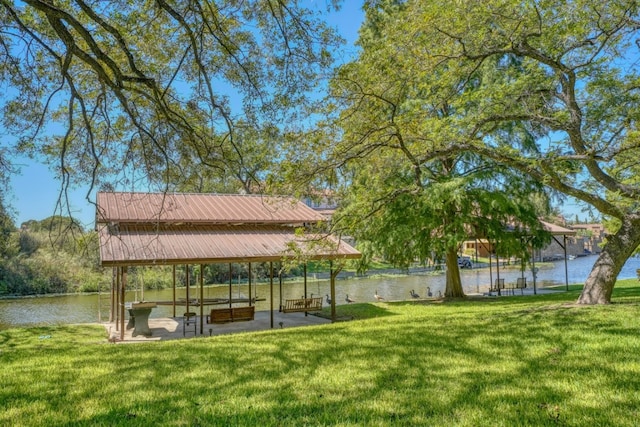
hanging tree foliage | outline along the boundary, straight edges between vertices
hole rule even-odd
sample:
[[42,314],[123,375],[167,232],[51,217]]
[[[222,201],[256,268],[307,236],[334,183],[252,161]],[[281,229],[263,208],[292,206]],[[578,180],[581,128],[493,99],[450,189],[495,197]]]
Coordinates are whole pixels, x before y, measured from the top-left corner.
[[[323,177],[341,183],[341,207],[332,220],[334,228],[348,230],[365,252],[365,261],[372,253],[405,268],[414,261],[447,261],[446,297],[464,297],[457,259],[464,241],[478,237],[501,241],[504,248],[512,241],[519,245],[523,235],[545,235],[537,216],[543,214],[533,195],[543,194],[542,187],[525,174],[488,160],[471,151],[448,150],[458,143],[465,130],[461,119],[466,107],[452,99],[452,93],[473,79],[466,89],[472,95],[497,65],[470,71],[470,80],[433,67],[431,75],[423,68],[429,65],[408,53],[423,47],[408,40],[402,22],[406,2],[368,2],[367,17],[358,42],[363,49],[356,59],[338,69],[331,83],[331,91],[325,112],[327,119],[305,139],[305,151],[309,157],[297,159],[301,146],[297,143],[291,156],[294,176],[307,176],[297,181],[308,182]],[[498,138],[531,133],[522,126],[501,126]]]
[[17,138],[12,152],[0,151],[0,169],[9,170],[11,157],[17,152],[46,159],[63,182],[63,196],[70,184],[87,183],[94,186],[171,189],[198,165],[215,176],[216,172],[224,176],[230,156],[236,169],[248,168],[249,173],[237,172],[244,177],[252,171],[250,162],[245,163],[241,149],[235,140],[236,123],[240,120],[255,133],[271,135],[274,124],[286,123],[298,106],[303,105],[314,86],[316,74],[331,63],[330,48],[338,42],[335,35],[319,18],[316,12],[293,0],[227,1],[223,2],[187,0],[183,1],[157,0],[100,2],[83,0],[55,1],[28,0],[21,2],[2,0],[0,4],[0,78],[5,87],[2,103],[4,127]]
[[[475,2],[370,0],[366,4],[377,19],[370,32],[389,47],[370,60],[372,70],[377,69],[383,80],[396,82],[383,91],[373,91],[365,84],[366,92],[384,99],[399,91],[422,87],[422,103],[395,105],[396,112],[427,109],[443,100],[455,109],[455,114],[431,114],[429,120],[412,122],[424,129],[425,141],[442,140],[448,143],[430,148],[430,158],[444,158],[470,152],[527,176],[554,190],[573,197],[596,209],[609,218],[615,218],[619,228],[607,236],[605,245],[586,281],[578,302],[585,304],[609,303],[616,278],[626,260],[640,244],[640,185],[634,174],[635,160],[640,157],[640,146],[637,131],[640,97],[637,59],[640,43],[638,2],[634,1],[594,2],[588,0],[525,2],[502,0]],[[371,132],[388,131],[405,124],[396,120]],[[362,152],[376,147],[369,144],[361,148]],[[384,68],[393,63],[392,73]]]

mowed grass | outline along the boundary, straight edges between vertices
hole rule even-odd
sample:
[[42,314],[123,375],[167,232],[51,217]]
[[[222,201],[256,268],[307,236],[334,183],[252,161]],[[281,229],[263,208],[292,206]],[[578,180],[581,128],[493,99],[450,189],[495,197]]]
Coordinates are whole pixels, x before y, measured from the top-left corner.
[[580,289],[558,294],[449,302],[419,302],[341,305],[339,314],[353,316],[358,320],[329,325],[173,341],[115,345],[107,342],[104,327],[82,325],[0,330],[0,425],[35,425],[300,426],[384,426],[388,425],[481,426],[637,426],[640,422],[640,285],[636,279],[617,283],[612,305],[589,307],[574,306]]

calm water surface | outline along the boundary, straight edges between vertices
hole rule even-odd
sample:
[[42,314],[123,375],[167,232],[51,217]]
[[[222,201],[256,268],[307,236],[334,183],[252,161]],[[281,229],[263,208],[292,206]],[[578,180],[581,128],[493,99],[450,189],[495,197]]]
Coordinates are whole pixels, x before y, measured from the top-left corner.
[[[0,330],[16,326],[47,324],[63,324],[97,322],[99,318],[99,307],[101,307],[101,320],[108,320],[108,299],[106,295],[101,298],[94,294],[36,297],[4,300],[0,300]],[[417,274],[408,276],[365,278],[338,280],[336,284],[336,304],[345,304],[346,295],[358,302],[374,301],[375,290],[388,300],[403,300],[411,298],[409,294],[412,289],[422,297],[427,296],[428,289],[436,296],[445,289],[445,274]],[[488,268],[461,270],[463,286],[466,293],[486,292],[490,282],[490,273]],[[567,261],[568,271],[568,283],[584,282],[597,257],[594,255]],[[564,261],[556,261],[551,267],[539,269],[536,281],[538,287],[561,284],[565,283]],[[329,280],[316,280],[309,278],[306,292],[324,296],[330,293]],[[640,258],[630,258],[621,271],[619,279],[636,278],[636,269],[640,268]],[[301,297],[304,292],[303,283],[285,283],[283,285],[283,299]],[[172,289],[158,291],[150,290],[144,291],[144,299],[148,301],[172,300]],[[204,298],[227,298],[229,294],[228,286],[214,286],[204,288]],[[516,269],[501,269],[499,273],[506,283],[514,282],[522,273]],[[160,306],[152,311],[151,317],[169,317],[173,315],[172,306]],[[269,284],[257,284],[251,293],[261,298],[269,297]],[[232,285],[233,298],[248,296],[248,285]],[[277,310],[280,298],[278,282],[274,286],[274,306]],[[126,301],[141,299],[140,292],[129,291],[126,296]],[[259,301],[256,305],[257,310],[269,310],[269,301]],[[532,274],[530,270],[523,273],[531,288],[533,279]],[[177,298],[185,298],[185,289],[180,287],[177,291]],[[495,264],[491,272],[491,278],[497,278]],[[197,296],[196,288],[191,288],[191,297]],[[178,306],[176,310],[179,316],[183,307]]]

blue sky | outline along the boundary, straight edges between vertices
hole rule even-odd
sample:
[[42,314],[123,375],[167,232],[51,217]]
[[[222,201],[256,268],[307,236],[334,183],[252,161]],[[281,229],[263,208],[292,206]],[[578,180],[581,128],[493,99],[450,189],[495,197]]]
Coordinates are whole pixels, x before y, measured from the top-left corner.
[[[11,184],[14,193],[8,200],[16,212],[16,226],[30,219],[41,220],[55,214],[67,215],[66,209],[62,212],[56,208],[61,189],[61,182],[56,179],[54,175],[46,165],[24,158],[16,159],[16,164],[20,167],[21,173],[12,177]],[[95,214],[95,208],[88,203],[85,197],[89,186],[70,190],[69,197],[70,208],[72,216],[82,222],[86,228],[92,227]]]
[[[12,177],[11,182],[12,194],[8,196],[8,201],[14,209],[16,214],[14,219],[17,226],[30,219],[41,220],[55,214],[68,214],[64,205],[62,213],[57,205],[61,189],[61,183],[50,170],[48,166],[25,158],[18,158],[15,163],[20,167],[21,173]],[[363,14],[360,1],[346,0],[339,12],[332,13],[329,19],[329,23],[337,28],[345,39],[351,44],[356,40],[358,30],[363,19]],[[87,228],[93,228],[95,213],[95,208],[87,199],[88,186],[70,189],[69,194],[69,206],[72,216],[80,221]],[[318,8],[324,8],[324,1],[316,1]],[[91,201],[95,201],[95,192],[89,195]]]
[[[21,170],[20,174],[12,177],[11,182],[13,193],[9,196],[7,201],[11,204],[16,213],[15,221],[17,226],[30,219],[41,220],[55,214],[67,215],[66,205],[61,212],[57,203],[60,197],[61,183],[55,179],[48,166],[24,158],[15,160]],[[363,13],[361,9],[362,1],[346,0],[339,12],[331,14],[329,18],[329,23],[337,28],[351,47],[357,38],[357,32],[363,20]],[[73,217],[77,219],[87,228],[93,228],[96,208],[87,200],[88,185],[84,187],[72,188],[69,192],[69,208]],[[577,213],[583,220],[586,216],[575,203],[567,202],[562,209],[572,220]],[[324,1],[317,1],[317,7],[324,7]],[[95,192],[89,195],[90,200],[95,200]],[[352,47],[348,52],[354,52]]]

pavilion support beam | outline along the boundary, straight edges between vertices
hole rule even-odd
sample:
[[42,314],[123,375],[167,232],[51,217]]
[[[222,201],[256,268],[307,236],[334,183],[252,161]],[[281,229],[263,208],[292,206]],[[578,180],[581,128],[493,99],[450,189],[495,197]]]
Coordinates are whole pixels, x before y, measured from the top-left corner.
[[[304,297],[306,300],[307,296],[307,263],[305,262],[303,266],[304,280]],[[309,316],[308,315],[308,312],[305,311],[305,317]]]
[[173,311],[173,318],[177,317],[176,316],[176,267],[177,266],[173,265],[172,272],[173,296],[173,305],[172,303]]
[[119,332],[120,326],[119,327],[120,312],[120,281],[121,277],[120,274],[120,267],[116,267],[115,270],[116,277],[115,290],[115,303],[114,307],[115,317],[115,330]]
[[537,275],[537,270],[535,266],[535,249],[533,245],[533,243],[531,247],[532,255],[532,269],[533,281],[533,285],[534,295],[538,294],[537,293],[536,281]]
[[567,292],[569,290],[568,275],[567,255],[567,236],[563,234],[564,250],[564,255],[565,275],[565,282]]
[[335,305],[336,303],[335,282],[335,277],[333,269],[333,261],[330,261],[330,284],[331,306],[331,319],[333,324],[336,320],[336,309]]
[[521,245],[520,245],[523,252],[522,251],[521,262],[521,278],[523,278],[524,280],[525,274],[525,269],[526,267],[525,258],[527,251],[527,244],[525,240],[525,238],[521,237],[520,241]]
[[282,263],[279,263],[278,280],[279,278],[279,312],[282,312],[283,308],[283,291],[282,270]]
[[204,327],[203,321],[204,317],[204,297],[203,286],[204,282],[203,277],[204,265],[200,263],[200,279],[199,277],[200,285],[200,334],[203,335]]
[[120,312],[121,316],[120,321],[120,340],[123,341],[124,339],[124,332],[125,328],[124,323],[125,297],[125,291],[127,279],[127,268],[125,265],[122,269],[121,289],[120,308]]
[[270,324],[272,330],[274,327],[274,314],[273,293],[273,262],[269,262],[270,272],[270,304]]
[[249,302],[249,306],[252,306],[252,275],[251,262],[249,262],[248,265],[248,284],[249,290],[248,288]]
[[185,265],[185,271],[186,291],[186,313],[190,313],[190,282],[189,269],[189,265]]
[[109,323],[113,323],[114,321],[116,309],[116,283],[117,271],[116,267],[112,267],[112,277],[110,295],[110,302],[109,319]]
[[232,306],[232,265],[233,264],[229,263],[229,294],[228,292],[229,300],[229,308],[233,307]]
[[[500,277],[500,273],[499,262],[500,264],[497,248],[495,249],[496,257],[496,273],[497,279],[496,279],[499,283]],[[498,297],[499,296],[501,296],[501,291],[500,286],[497,286]]]

